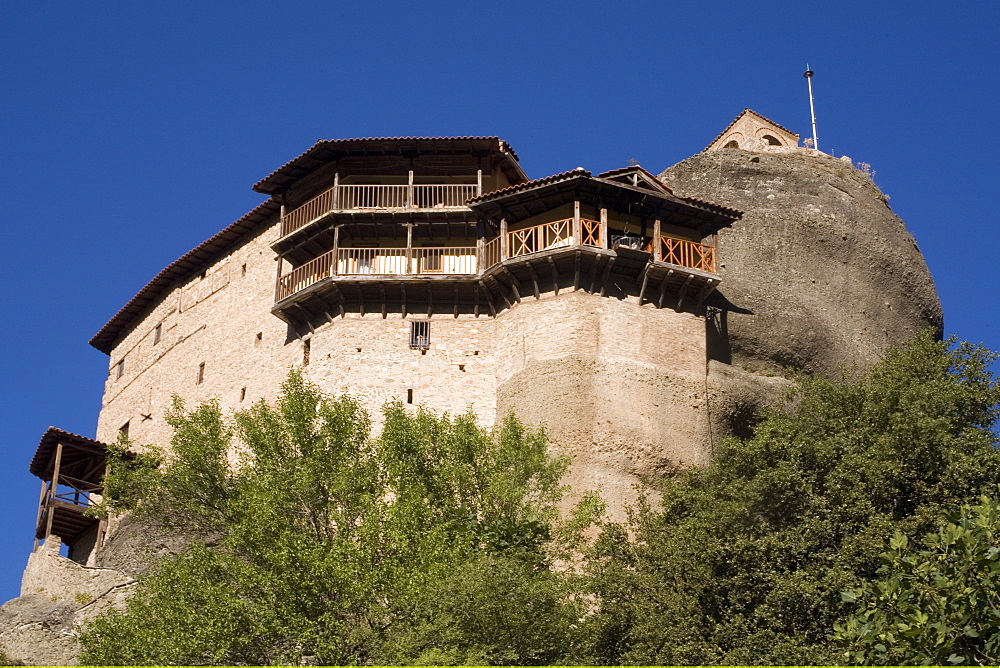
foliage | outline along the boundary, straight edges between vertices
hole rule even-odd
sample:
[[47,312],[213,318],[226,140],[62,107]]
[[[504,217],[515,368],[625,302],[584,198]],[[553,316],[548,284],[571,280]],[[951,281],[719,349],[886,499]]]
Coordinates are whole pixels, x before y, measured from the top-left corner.
[[471,414],[450,418],[388,404],[381,437],[371,437],[369,419],[352,398],[330,398],[292,373],[276,406],[259,403],[227,422],[217,405],[205,404],[186,414],[178,403],[169,419],[176,433],[158,471],[141,462],[119,467],[111,476],[116,489],[129,494],[117,504],[194,537],[187,551],[156,566],[123,611],[112,611],[91,623],[82,635],[84,664],[172,664],[538,663],[579,661],[573,626],[583,612],[569,590],[569,578],[551,567],[576,549],[581,531],[601,508],[589,498],[572,524],[559,525],[555,506],[563,491],[558,482],[567,462],[547,456],[544,436],[509,418],[491,433],[479,428]]
[[854,612],[845,622],[836,624],[835,638],[849,650],[845,658],[858,663],[879,665],[890,664],[942,665],[953,664],[997,665],[1000,655],[1000,502],[984,494],[977,505],[965,504],[953,519],[923,539],[923,549],[913,548],[905,535],[897,531],[889,542],[889,550],[882,553],[883,565],[879,570],[880,579],[842,593],[845,602],[857,604]]
[[842,657],[830,637],[834,622],[851,611],[839,593],[876,577],[886,538],[895,532],[914,537],[931,530],[944,509],[957,507],[1000,482],[1000,456],[993,431],[1000,391],[988,368],[992,355],[976,347],[938,342],[929,331],[855,380],[802,379],[797,392],[781,407],[769,412],[748,441],[730,441],[707,469],[685,473],[665,488],[662,507],[638,506],[628,527],[607,525],[589,567],[600,608],[588,621],[594,659],[604,663],[679,664],[826,664]]

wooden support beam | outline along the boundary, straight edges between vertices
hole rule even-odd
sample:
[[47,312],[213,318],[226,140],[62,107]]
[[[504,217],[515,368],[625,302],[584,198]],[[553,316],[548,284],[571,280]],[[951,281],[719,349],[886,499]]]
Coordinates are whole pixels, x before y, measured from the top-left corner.
[[655,219],[654,222],[653,245],[653,260],[660,262],[662,257],[661,238],[661,230],[662,228],[660,219]]
[[459,315],[459,284],[456,282],[454,286],[454,303],[453,316],[456,320]]
[[480,284],[478,281],[474,286],[474,305],[473,309],[474,317],[478,318],[480,314]]
[[333,210],[339,210],[339,170],[334,175],[334,183],[333,190],[334,188],[333,199]]
[[45,506],[45,500],[47,488],[47,482],[44,480],[41,481],[41,488],[35,525],[34,526],[35,535],[33,551],[37,550],[39,540],[37,536],[37,531],[43,515],[43,510]]
[[534,294],[536,300],[540,298],[539,281],[531,260],[529,260],[525,263],[528,270],[532,281]]
[[361,317],[365,317],[365,309],[363,296],[363,292],[362,288],[360,284],[356,284],[356,289],[358,297],[359,305],[359,312]]
[[605,296],[606,289],[611,269],[616,260],[616,256],[609,257],[609,259],[605,267],[604,273],[601,285],[600,296],[603,297]]
[[334,294],[337,299],[337,302],[340,315],[343,319],[345,313],[344,301],[345,302],[344,296],[340,290],[339,286],[337,285],[336,281],[332,281],[330,284],[333,290]]
[[506,287],[495,277],[492,276],[488,279],[492,281],[499,287],[498,293],[504,301],[508,309],[512,308],[513,304],[508,298],[506,292]]
[[574,270],[573,291],[577,291],[579,288],[580,268],[581,256],[581,251],[577,250],[575,254],[574,263]]
[[339,255],[339,241],[340,225],[336,225],[334,228],[334,234],[332,252],[331,272],[329,273],[333,276],[338,275]]
[[591,267],[591,277],[590,286],[588,291],[592,293],[596,290],[597,282],[597,275],[601,262],[607,260],[606,256],[598,255],[594,260]]
[[500,223],[500,239],[501,237],[500,245],[501,261],[507,260],[509,257],[508,240],[507,223],[506,218],[501,218]]
[[413,195],[414,193],[414,173],[412,167],[412,159],[411,161],[411,167],[408,173],[407,202],[407,206],[410,208],[416,208]]
[[683,302],[685,298],[688,287],[693,277],[694,276],[689,274],[685,280],[679,292],[678,300],[677,305],[677,311],[681,310]]
[[708,295],[715,289],[717,282],[713,279],[708,279],[707,283],[700,292],[697,302],[699,309],[703,304]]
[[381,300],[381,315],[383,319],[387,319],[387,309],[385,289],[385,281],[379,283]]
[[548,256],[548,261],[550,265],[554,294],[557,295],[559,294],[559,274],[557,266],[552,256]]
[[481,165],[477,171],[477,191],[476,196],[478,197],[482,195],[483,185],[483,177]]
[[504,275],[510,280],[510,286],[514,294],[516,301],[521,301],[521,297],[519,289],[520,285],[520,281],[511,273],[507,267],[502,267]]
[[432,287],[429,283],[427,286],[427,318],[431,317],[433,312],[433,294]]
[[479,284],[481,286],[486,297],[488,307],[491,313],[492,318],[496,316],[496,310],[494,302],[492,296],[492,292],[488,286],[486,285],[485,281],[480,281]]
[[401,286],[401,317],[406,318],[407,314],[406,283],[402,281]]
[[644,268],[642,281],[640,291],[638,297],[638,303],[640,306],[643,304],[643,300],[646,289],[648,283],[650,266],[647,264]]
[[49,493],[46,499],[46,507],[48,514],[44,537],[47,541],[51,533],[54,517],[54,501],[55,497],[58,492],[58,488],[63,448],[62,442],[58,440],[56,450],[53,474]]
[[661,281],[659,291],[659,295],[657,304],[658,308],[662,308],[667,286],[668,279],[673,275],[674,271],[673,269],[669,269]]

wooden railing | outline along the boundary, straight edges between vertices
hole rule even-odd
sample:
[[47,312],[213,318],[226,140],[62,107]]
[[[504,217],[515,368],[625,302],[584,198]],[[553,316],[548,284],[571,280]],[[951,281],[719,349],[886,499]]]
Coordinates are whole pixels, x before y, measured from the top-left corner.
[[341,275],[395,275],[418,274],[473,275],[478,273],[477,248],[470,247],[432,247],[412,248],[407,263],[407,248],[360,247],[344,248],[328,252],[281,276],[278,281],[276,301],[280,301],[330,276]]
[[[716,251],[714,247],[682,239],[661,235],[660,239],[659,260],[665,262],[712,273],[716,273]],[[649,251],[655,253],[652,240],[648,247]]]
[[466,201],[480,194],[478,185],[472,184],[424,184],[416,185],[340,184],[323,192],[286,214],[282,219],[281,232],[284,236],[331,212],[358,209],[400,210],[411,209],[434,209],[464,207]]
[[[423,275],[430,274],[453,275],[477,275],[502,262],[502,238],[498,236],[483,243],[482,247],[433,247],[407,248],[363,247],[340,248],[322,255],[278,278],[276,300],[280,301],[329,276],[342,275]],[[547,250],[575,245],[574,220],[570,218],[507,232],[507,255],[511,258]],[[713,273],[716,273],[716,248],[696,242],[660,235],[658,254],[654,239],[646,243],[645,250],[660,261]],[[581,218],[581,245],[602,248],[601,223]]]
[[277,287],[276,302],[284,299],[330,275],[334,257],[334,251],[330,251],[304,264],[279,278]]

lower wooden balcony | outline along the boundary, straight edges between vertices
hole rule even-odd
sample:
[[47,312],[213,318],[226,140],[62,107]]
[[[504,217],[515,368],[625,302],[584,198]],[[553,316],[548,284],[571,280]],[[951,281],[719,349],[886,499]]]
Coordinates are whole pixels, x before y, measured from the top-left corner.
[[469,247],[343,247],[334,249],[279,277],[273,312],[287,322],[308,321],[346,312],[419,313],[428,312],[495,314],[524,297],[568,289],[581,289],[662,306],[698,306],[721,281],[716,273],[716,248],[663,234],[649,238],[615,233],[597,221],[571,218],[511,231]]

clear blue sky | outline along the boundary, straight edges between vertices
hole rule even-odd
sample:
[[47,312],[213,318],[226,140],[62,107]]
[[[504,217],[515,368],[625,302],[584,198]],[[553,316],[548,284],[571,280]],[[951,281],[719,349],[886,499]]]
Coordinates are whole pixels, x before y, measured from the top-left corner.
[[39,483],[26,469],[40,436],[49,424],[93,437],[109,358],[88,346],[89,337],[159,270],[263,200],[249,186],[320,138],[411,135],[498,135],[512,144],[531,178],[581,166],[596,171],[624,166],[631,157],[655,173],[699,151],[746,106],[806,136],[811,132],[803,66],[813,67],[821,150],[869,163],[926,256],[943,302],[947,332],[999,349],[1000,230],[998,226],[997,75],[1000,2],[979,0],[952,6],[939,2],[591,2],[473,3],[469,2],[343,3],[166,2],[162,3],[42,2],[6,0],[0,25],[2,152],[0,183],[8,212],[2,233],[2,341],[4,542],[0,550],[0,602],[14,596],[31,546]]

